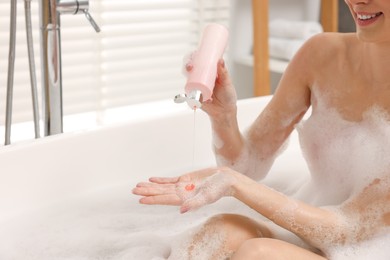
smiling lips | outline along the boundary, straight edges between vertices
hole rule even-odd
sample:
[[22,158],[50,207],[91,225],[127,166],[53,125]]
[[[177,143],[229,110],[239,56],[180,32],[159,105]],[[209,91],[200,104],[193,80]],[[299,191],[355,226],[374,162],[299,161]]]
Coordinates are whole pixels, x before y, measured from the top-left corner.
[[356,13],[356,21],[359,26],[367,26],[373,23],[379,19],[379,17],[381,17],[383,13],[382,12],[372,13],[368,13],[358,12],[360,13]]

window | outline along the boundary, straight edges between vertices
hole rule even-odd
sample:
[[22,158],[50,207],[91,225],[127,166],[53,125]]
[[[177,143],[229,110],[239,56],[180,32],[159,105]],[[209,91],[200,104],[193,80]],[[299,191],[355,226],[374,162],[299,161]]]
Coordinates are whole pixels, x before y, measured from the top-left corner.
[[[98,35],[83,15],[61,15],[63,91],[64,115],[91,112],[99,112],[109,108],[128,105],[148,101],[171,98],[182,91],[185,80],[181,73],[181,69],[183,56],[196,48],[201,30],[206,23],[217,22],[228,26],[229,12],[229,1],[221,0],[90,0],[90,13],[102,29]],[[18,1],[16,52],[14,86],[13,123],[31,121],[33,117],[28,63],[23,1]],[[0,125],[4,126],[8,60],[10,4],[3,1],[0,4]],[[34,46],[38,85],[40,90],[40,66],[38,1],[32,1],[32,10]]]

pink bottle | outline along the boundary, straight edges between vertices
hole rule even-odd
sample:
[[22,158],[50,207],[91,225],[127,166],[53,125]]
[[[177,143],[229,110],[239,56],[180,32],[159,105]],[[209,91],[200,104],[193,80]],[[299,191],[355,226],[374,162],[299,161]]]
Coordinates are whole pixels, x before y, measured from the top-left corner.
[[201,102],[211,99],[217,75],[217,63],[222,57],[228,42],[228,31],[224,26],[212,23],[206,26],[203,32],[201,41],[197,50],[192,56],[192,69],[189,71],[187,81],[185,88],[185,98],[180,101],[186,101],[192,109],[201,108]]

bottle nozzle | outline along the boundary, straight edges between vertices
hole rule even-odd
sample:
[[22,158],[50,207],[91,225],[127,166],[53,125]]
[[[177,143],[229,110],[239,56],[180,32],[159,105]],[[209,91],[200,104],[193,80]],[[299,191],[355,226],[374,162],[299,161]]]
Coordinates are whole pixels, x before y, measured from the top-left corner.
[[201,91],[197,90],[194,90],[190,92],[188,96],[187,94],[187,103],[191,108],[195,110],[196,109],[201,107],[202,105],[200,101],[201,99]]
[[180,103],[187,102],[190,108],[194,110],[201,107],[202,106],[201,101],[201,91],[197,90],[192,90],[188,95],[184,94],[180,94],[175,96],[174,101],[176,103]]

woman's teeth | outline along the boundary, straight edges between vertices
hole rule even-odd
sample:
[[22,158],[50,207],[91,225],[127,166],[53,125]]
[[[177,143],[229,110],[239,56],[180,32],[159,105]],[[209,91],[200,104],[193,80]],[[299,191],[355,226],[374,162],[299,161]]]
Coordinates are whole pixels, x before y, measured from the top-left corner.
[[379,13],[373,14],[357,14],[358,19],[363,20],[368,20],[376,17],[377,16],[381,15],[382,14],[380,11]]

